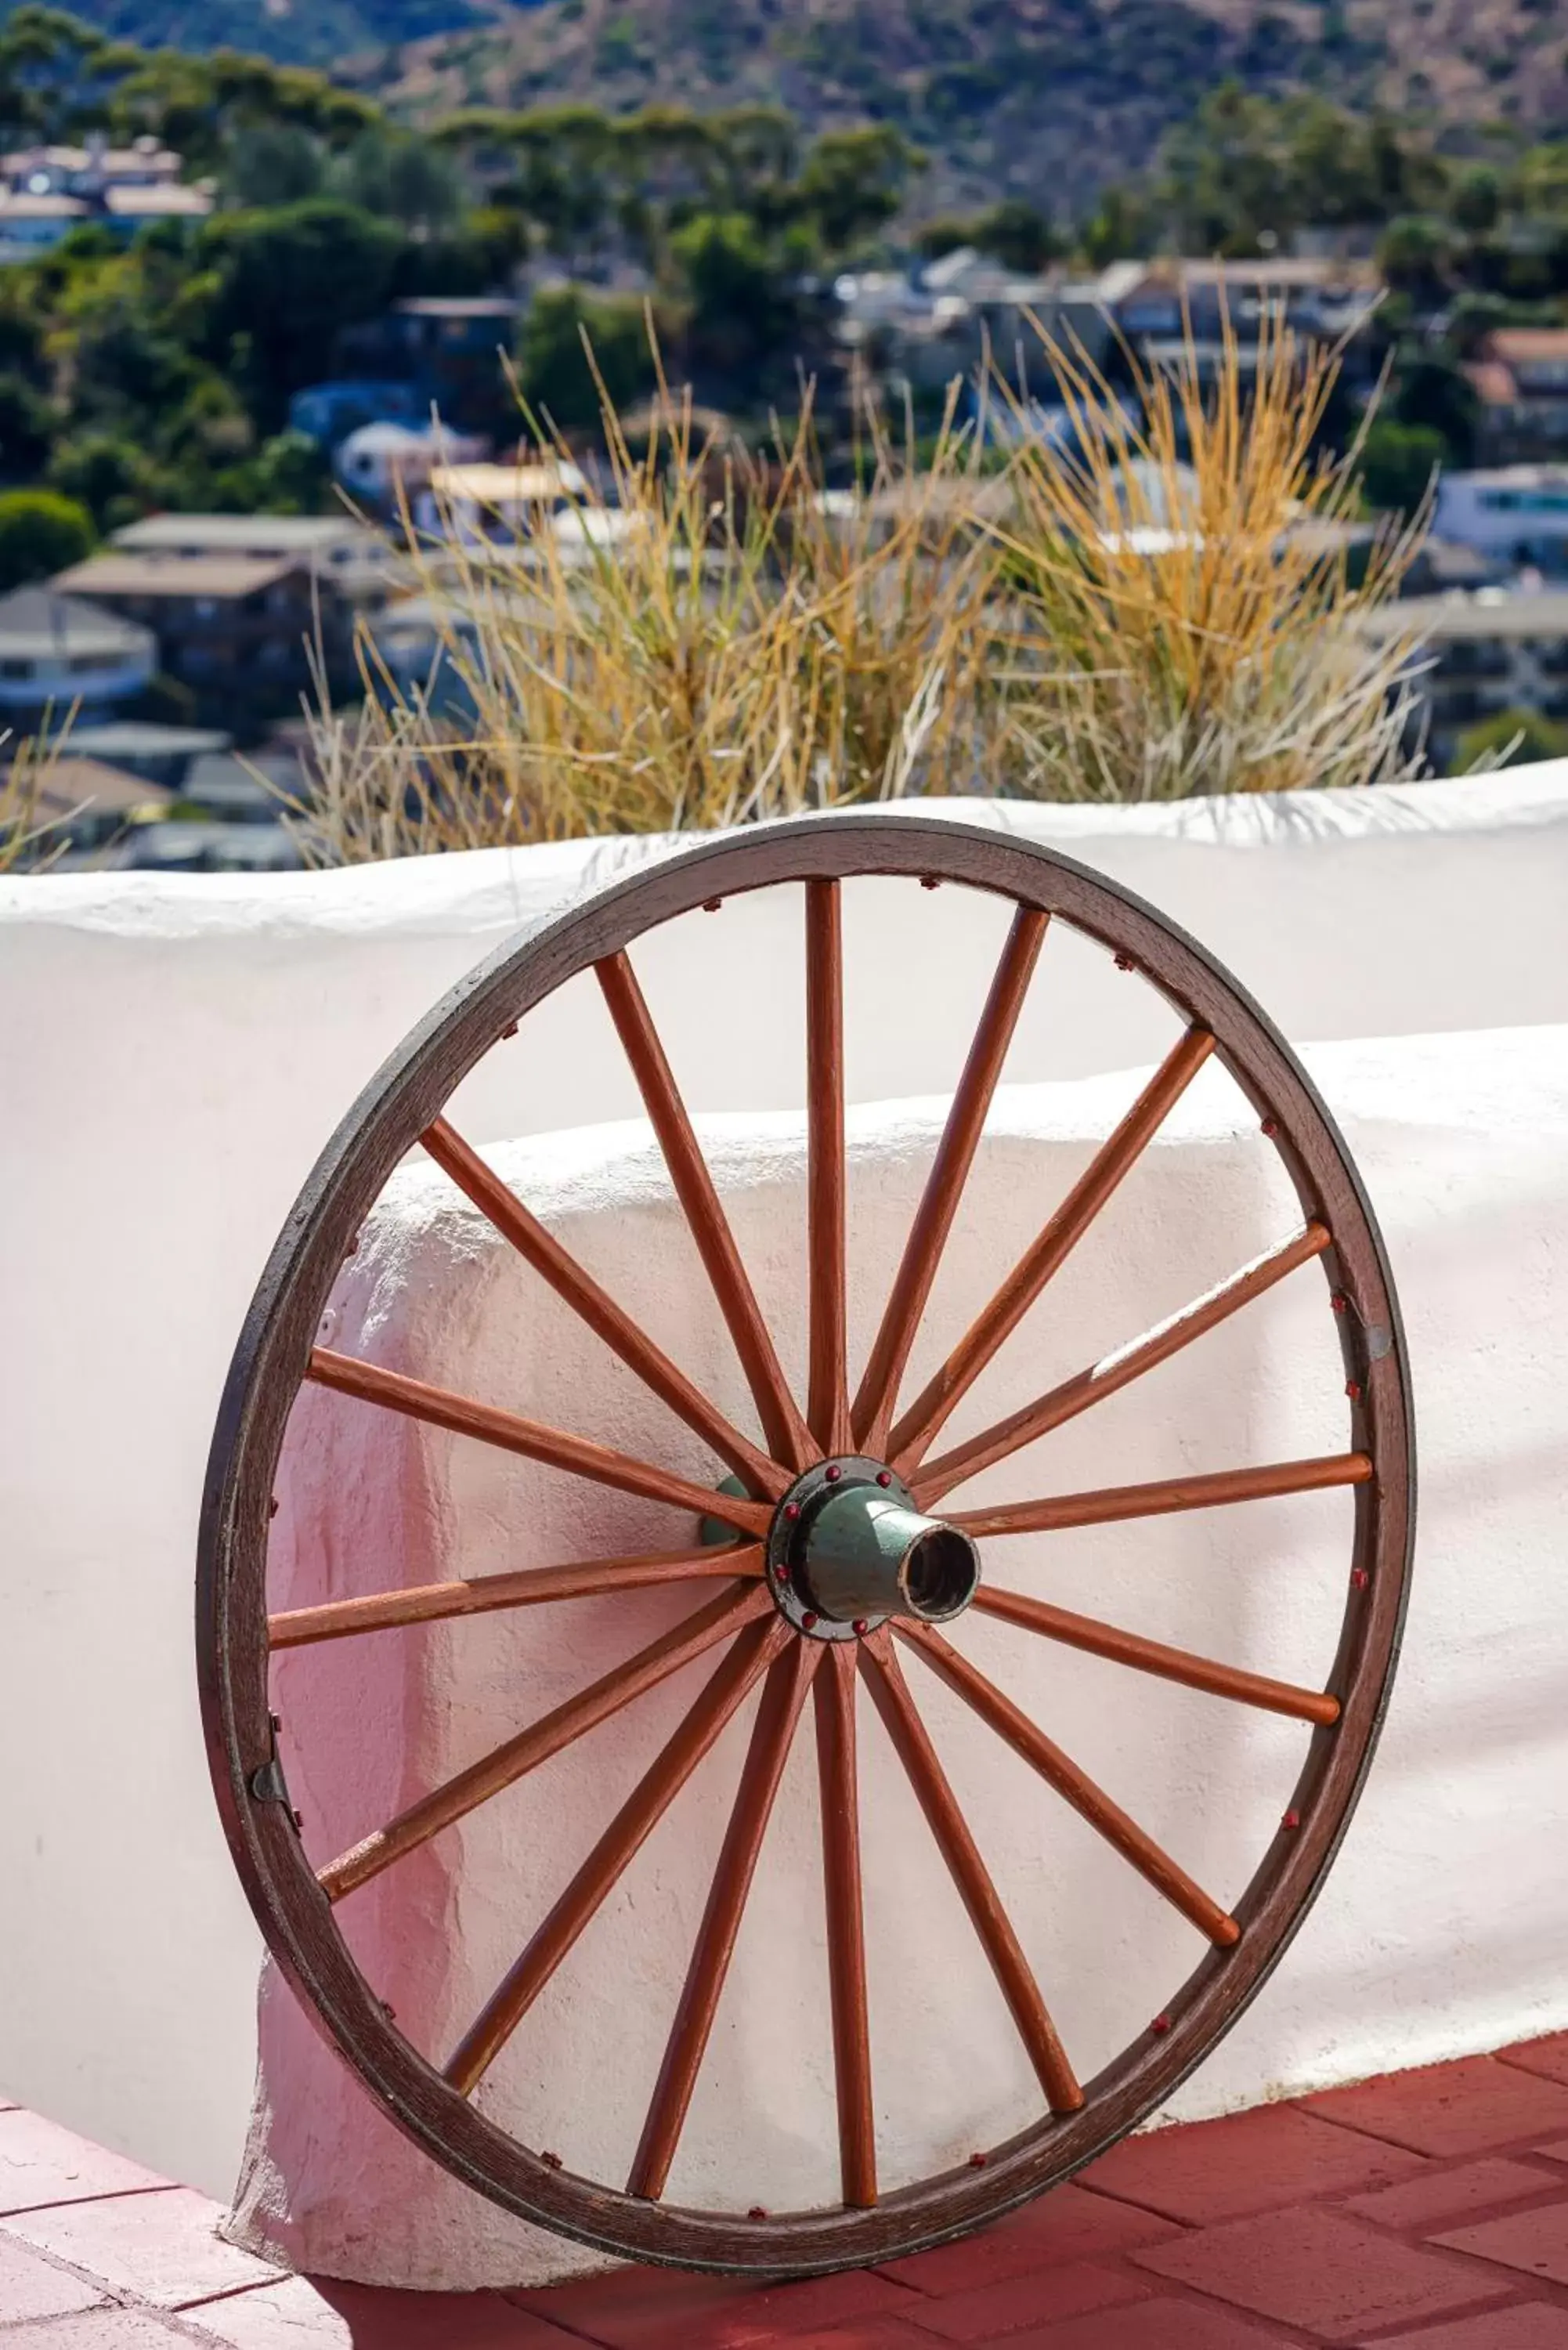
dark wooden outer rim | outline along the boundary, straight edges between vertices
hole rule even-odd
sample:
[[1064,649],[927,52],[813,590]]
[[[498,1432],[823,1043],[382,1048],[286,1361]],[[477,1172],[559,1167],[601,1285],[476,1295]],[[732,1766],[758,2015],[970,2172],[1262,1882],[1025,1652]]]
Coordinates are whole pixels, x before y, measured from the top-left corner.
[[[271,1950],[327,2035],[400,2126],[456,2177],[514,2212],[610,2252],[693,2268],[801,2275],[879,2261],[951,2239],[1016,2207],[1091,2160],[1168,2098],[1257,1994],[1319,1891],[1361,1791],[1390,1691],[1406,1605],[1414,1530],[1415,1461],[1406,1346],[1386,1252],[1362,1183],[1331,1118],[1282,1036],[1217,961],[1142,900],[1052,848],[947,820],[857,811],[729,833],[650,865],[569,910],[542,918],[453,988],[370,1081],[320,1157],[274,1250],[244,1326],[219,1410],[201,1515],[197,1600],[198,1674],[211,1773],[231,1852]],[[247,1780],[270,1755],[265,1590],[269,1502],[283,1436],[321,1314],[354,1233],[398,1162],[495,1037],[570,976],[659,923],[727,894],[812,878],[870,874],[939,878],[1044,909],[1131,960],[1181,1014],[1212,1029],[1224,1062],[1261,1116],[1270,1118],[1305,1216],[1323,1213],[1335,1235],[1321,1263],[1350,1306],[1339,1318],[1347,1377],[1359,1384],[1352,1440],[1374,1457],[1376,1477],[1356,1491],[1353,1564],[1368,1580],[1351,1593],[1330,1686],[1344,1700],[1340,1725],[1314,1732],[1289,1815],[1234,1912],[1246,1929],[1236,1950],[1207,1952],[1168,2008],[1168,2029],[1145,2033],[1088,2085],[1084,2112],[1037,2125],[988,2153],[987,2161],[889,2195],[875,2209],[819,2211],[759,2221],[641,2202],[553,2168],[486,2120],[400,2036],[348,1953],[281,1804],[251,1800]]]

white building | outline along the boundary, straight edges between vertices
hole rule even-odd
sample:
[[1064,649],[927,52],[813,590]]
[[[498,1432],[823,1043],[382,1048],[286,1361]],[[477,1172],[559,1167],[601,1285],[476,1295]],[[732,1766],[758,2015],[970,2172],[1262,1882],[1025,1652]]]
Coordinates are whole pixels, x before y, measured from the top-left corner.
[[51,705],[60,722],[76,704],[97,713],[136,696],[150,681],[158,668],[158,645],[153,630],[114,613],[41,587],[30,587],[0,598],[0,712],[34,714]]
[[1436,534],[1511,567],[1533,566],[1544,571],[1568,571],[1568,464],[1521,464],[1494,470],[1445,471],[1438,477],[1433,527]]
[[481,438],[459,434],[439,422],[419,428],[385,421],[367,424],[348,435],[334,452],[334,475],[355,500],[387,514],[396,511],[401,495],[412,500],[429,485],[436,468],[476,462],[485,455],[488,444]]

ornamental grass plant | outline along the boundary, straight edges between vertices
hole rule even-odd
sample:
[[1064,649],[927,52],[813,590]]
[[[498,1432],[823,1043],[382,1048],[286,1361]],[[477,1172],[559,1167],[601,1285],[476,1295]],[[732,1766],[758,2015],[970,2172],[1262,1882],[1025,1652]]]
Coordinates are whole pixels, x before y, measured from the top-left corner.
[[[1082,350],[1040,339],[1067,430],[1049,436],[994,369],[987,398],[1010,414],[1014,445],[1001,472],[981,466],[981,432],[959,427],[956,384],[933,444],[861,401],[854,488],[828,490],[810,409],[762,455],[745,452],[663,381],[636,443],[603,393],[603,459],[521,542],[483,536],[439,501],[433,529],[403,514],[400,537],[434,658],[427,674],[393,673],[381,639],[360,632],[361,703],[337,712],[322,691],[312,719],[317,792],[288,817],[310,862],[330,863],[603,833],[701,829],[846,804],[956,792],[1116,802],[1404,780],[1426,772],[1416,695],[1415,630],[1366,631],[1364,618],[1396,598],[1428,519],[1358,534],[1357,453],[1318,453],[1340,356],[1266,319],[1251,343],[1229,328],[1207,356],[1188,337],[1168,368],[1126,358],[1132,398]],[[565,440],[531,418],[531,459],[572,482]]]
[[[292,818],[310,858],[328,861],[605,833],[702,828],[867,800],[973,785],[996,741],[988,615],[1000,553],[973,525],[971,442],[949,415],[925,465],[914,465],[912,431],[895,442],[880,417],[865,411],[858,490],[826,494],[810,411],[762,457],[698,430],[691,400],[663,390],[636,454],[608,398],[604,404],[605,463],[597,484],[564,497],[565,512],[514,546],[465,536],[449,504],[430,534],[404,518],[402,534],[438,648],[430,679],[395,679],[367,631],[359,644],[366,699],[350,715],[319,707],[312,723],[320,786],[313,808]],[[564,470],[569,452],[545,430],[535,455]]]
[[[995,631],[1011,732],[1010,788],[1044,799],[1131,801],[1409,780],[1427,769],[1416,694],[1416,629],[1370,636],[1359,623],[1395,598],[1428,530],[1428,512],[1352,539],[1360,515],[1359,440],[1339,457],[1320,454],[1320,434],[1340,369],[1340,354],[1266,317],[1251,341],[1225,321],[1218,349],[1205,354],[1189,332],[1165,367],[1123,353],[1131,398],[1085,352],[1040,338],[1067,427],[1064,447],[1023,430],[1012,467],[1012,513],[990,531],[1001,555],[1004,598]],[[1018,398],[999,381],[993,392],[1023,421]]]

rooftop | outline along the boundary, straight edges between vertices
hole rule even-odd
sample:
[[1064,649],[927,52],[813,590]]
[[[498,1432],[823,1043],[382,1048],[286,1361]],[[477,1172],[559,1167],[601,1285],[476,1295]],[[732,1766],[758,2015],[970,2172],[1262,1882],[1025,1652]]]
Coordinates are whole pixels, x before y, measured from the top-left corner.
[[54,585],[67,592],[86,596],[118,597],[132,596],[240,599],[280,582],[300,569],[298,556],[207,555],[185,556],[110,551],[93,556],[58,575]]
[[1568,589],[1518,593],[1483,588],[1474,594],[1413,596],[1364,616],[1361,625],[1367,633],[1385,639],[1408,631],[1438,641],[1552,639],[1568,638]]
[[40,779],[37,798],[40,816],[52,822],[80,813],[125,815],[135,809],[161,808],[172,796],[164,787],[94,757],[67,754],[50,762]]
[[228,751],[233,738],[225,732],[124,720],[73,729],[70,740],[73,749],[107,763],[136,757],[191,756]]
[[213,209],[213,196],[199,189],[183,183],[172,182],[164,184],[109,186],[104,192],[103,202],[109,214],[119,217],[206,217]]
[[322,515],[162,514],[149,515],[111,534],[114,546],[137,554],[174,553],[283,555],[374,541],[374,535],[353,517],[342,512]]
[[1509,365],[1537,360],[1559,360],[1568,362],[1568,328],[1504,328],[1495,329],[1488,336],[1485,348],[1487,355]]
[[397,315],[452,320],[513,319],[520,314],[521,305],[514,297],[498,295],[471,297],[424,296],[401,298],[392,306]]
[[50,588],[30,587],[0,598],[0,650],[8,658],[44,660],[101,655],[107,659],[143,653],[151,642],[150,630]]

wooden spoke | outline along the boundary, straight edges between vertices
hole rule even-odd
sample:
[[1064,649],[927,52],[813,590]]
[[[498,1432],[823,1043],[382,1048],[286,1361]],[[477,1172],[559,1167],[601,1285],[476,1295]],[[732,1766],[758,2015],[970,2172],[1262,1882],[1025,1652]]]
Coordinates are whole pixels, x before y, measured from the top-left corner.
[[770,1447],[778,1461],[801,1471],[820,1456],[789,1388],[696,1137],[628,956],[620,951],[594,966],[683,1210],[743,1368]]
[[1110,1353],[1034,1401],[929,1464],[913,1482],[919,1505],[928,1509],[950,1491],[1124,1387],[1197,1339],[1330,1246],[1332,1235],[1325,1225],[1314,1221],[1289,1242],[1266,1253],[1136,1340]]
[[1194,1025],[1187,1030],[1036,1239],[888,1438],[888,1447],[899,1474],[909,1475],[949,1416],[1035,1301],[1147,1146],[1160,1124],[1193,1080],[1213,1049],[1214,1038],[1207,1030]]
[[993,1683],[930,1627],[900,1622],[898,1633],[917,1648],[932,1669],[1164,1897],[1217,1947],[1231,1947],[1240,1939],[1241,1927]]
[[859,1661],[855,1645],[835,1642],[815,1683],[815,1721],[824,1846],[828,1965],[833,2030],[842,2199],[848,2208],[873,2208],[877,2198],[858,1815],[856,1701]]
[[587,1689],[403,1812],[318,1873],[318,1882],[330,1901],[337,1901],[519,1779],[699,1656],[769,1612],[772,1603],[765,1588],[754,1583],[722,1594]]
[[521,1255],[600,1338],[754,1491],[777,1501],[789,1481],[778,1466],[741,1433],[557,1241],[444,1118],[437,1118],[421,1138],[425,1149]]
[[1324,1726],[1337,1722],[1342,1707],[1334,1696],[1250,1673],[1180,1649],[1164,1646],[1108,1624],[987,1584],[977,1594],[973,1605],[989,1614],[1090,1653],[1214,1695]]
[[275,1614],[268,1618],[269,1648],[278,1650],[387,1628],[687,1580],[762,1575],[763,1560],[760,1545],[707,1546],[659,1555],[636,1555],[385,1592]]
[[766,1505],[706,1489],[688,1480],[582,1438],[352,1357],[318,1348],[313,1350],[306,1376],[323,1386],[601,1483],[695,1513],[712,1516],[753,1535],[765,1534],[773,1514]]
[[974,1538],[1077,1528],[1365,1482],[1372,1476],[1372,1461],[1365,1453],[1352,1453],[1175,1479],[950,1513],[947,1521]]
[[751,1689],[791,1637],[785,1623],[776,1616],[768,1623],[755,1625],[735,1646],[545,1918],[444,2068],[447,2079],[465,2095],[475,2087],[654,1827]]
[[836,880],[812,880],[805,884],[806,924],[810,1371],[807,1418],[815,1441],[828,1454],[847,1452],[852,1445],[847,1388],[846,1276],[846,1179],[841,895]]
[[871,1693],[975,1927],[1054,2112],[1064,2115],[1080,2109],[1085,2100],[1022,1949],[910,1695],[890,1638],[884,1627],[860,1644],[867,1663]]
[[950,1113],[853,1408],[856,1447],[879,1456],[885,1449],[898,1390],[942,1255],[1045,935],[1049,916],[1033,908],[1018,908],[953,1098]]
[[805,1700],[822,1659],[824,1644],[797,1638],[772,1666],[693,1954],[626,2191],[655,2200],[664,2190],[713,2023],[758,1858]]

